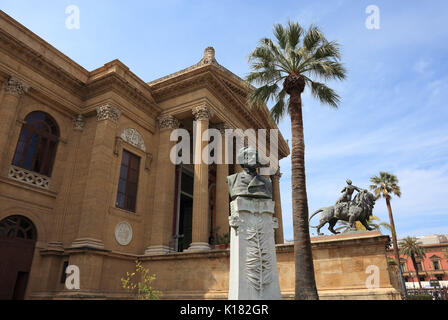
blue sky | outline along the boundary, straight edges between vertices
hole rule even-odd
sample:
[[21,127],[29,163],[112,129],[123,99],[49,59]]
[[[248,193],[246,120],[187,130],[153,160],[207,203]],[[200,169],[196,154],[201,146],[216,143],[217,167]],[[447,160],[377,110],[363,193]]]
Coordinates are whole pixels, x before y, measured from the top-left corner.
[[[360,0],[318,1],[179,1],[113,1],[109,0],[81,1],[40,1],[2,0],[0,8],[8,14],[88,70],[93,70],[114,59],[119,59],[143,80],[150,81],[189,66],[199,61],[206,46],[215,47],[218,62],[241,77],[248,73],[247,57],[262,36],[272,37],[273,23],[285,23],[290,19],[307,28],[312,22],[318,25],[329,40],[337,40],[342,46],[342,59],[348,71],[348,78],[343,82],[330,84],[342,98],[339,110],[333,110],[313,99],[308,93],[304,93],[304,118],[305,126],[307,187],[310,214],[321,207],[334,204],[348,177],[359,187],[368,188],[370,177],[382,170],[397,174],[403,197],[391,200],[398,236],[448,233],[448,109],[445,95],[448,90],[448,29],[446,25],[448,2],[432,0],[428,2]],[[283,175],[281,182],[285,239],[292,239],[290,176],[290,157],[280,162]],[[365,27],[366,7],[372,4],[380,8],[380,30],[369,30]],[[80,29],[67,30],[65,8],[74,4],[80,8]],[[373,213],[383,221],[389,222],[384,200],[378,200]],[[285,119],[279,126],[285,138],[290,139],[289,119]]]

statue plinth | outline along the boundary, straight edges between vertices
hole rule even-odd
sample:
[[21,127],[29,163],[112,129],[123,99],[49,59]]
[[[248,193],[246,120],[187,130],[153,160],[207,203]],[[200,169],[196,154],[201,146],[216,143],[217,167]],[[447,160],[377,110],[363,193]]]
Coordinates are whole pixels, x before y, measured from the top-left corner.
[[228,300],[279,300],[281,297],[277,265],[274,235],[274,229],[278,227],[277,218],[273,218],[275,202],[270,199],[238,197],[231,202],[231,215],[228,220],[231,228],[230,264],[229,287]]

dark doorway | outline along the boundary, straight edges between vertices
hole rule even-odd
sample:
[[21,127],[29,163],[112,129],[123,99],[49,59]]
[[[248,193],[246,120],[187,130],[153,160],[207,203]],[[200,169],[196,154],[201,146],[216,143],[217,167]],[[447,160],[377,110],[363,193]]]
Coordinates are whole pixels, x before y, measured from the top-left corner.
[[192,241],[192,218],[193,200],[191,197],[182,194],[180,199],[179,226],[179,234],[182,235],[179,242],[179,251],[182,252],[183,250],[187,250]]
[[29,274],[33,257],[34,249],[37,236],[36,230],[34,224],[28,219],[22,216],[10,216],[0,222],[0,300],[8,300],[15,299],[19,300],[24,299]]
[[190,245],[192,241],[192,225],[193,203],[193,189],[194,181],[192,172],[191,168],[188,168],[184,166],[180,166],[178,173],[179,180],[178,183],[178,200],[177,223],[176,227],[177,235],[176,234],[177,242],[177,251],[181,252],[187,249]]

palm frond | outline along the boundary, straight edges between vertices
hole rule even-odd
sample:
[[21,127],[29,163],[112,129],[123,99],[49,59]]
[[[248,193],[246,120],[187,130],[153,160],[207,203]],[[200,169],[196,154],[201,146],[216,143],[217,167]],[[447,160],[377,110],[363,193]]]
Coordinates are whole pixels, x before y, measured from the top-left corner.
[[308,52],[313,52],[320,44],[328,42],[324,36],[317,26],[311,25],[306,34],[304,38],[303,43],[304,47],[306,48]]
[[277,95],[275,98],[276,99],[276,103],[272,108],[270,112],[272,119],[278,124],[281,119],[282,119],[284,115],[288,113],[287,103],[285,103],[286,92],[285,90],[281,90]]
[[374,191],[376,196],[388,197],[390,198],[393,194],[399,197],[401,196],[401,192],[400,188],[398,184],[398,178],[393,174],[381,170],[379,176],[374,176],[369,180],[374,184],[370,185],[370,189]]
[[324,84],[319,82],[312,81],[308,79],[309,81],[306,83],[310,86],[312,95],[316,98],[318,98],[322,103],[327,104],[335,108],[338,108],[338,105],[340,101],[340,97],[336,93],[334,90],[328,87]]
[[297,23],[292,23],[290,20],[288,23],[287,30],[286,35],[287,33],[287,43],[288,47],[292,50],[295,50],[298,44],[303,33],[303,30],[301,26]]
[[280,88],[286,77],[293,75],[299,75],[304,78],[313,96],[319,99],[322,103],[337,107],[341,99],[334,90],[326,86],[323,82],[334,79],[341,80],[346,77],[346,70],[340,62],[340,49],[338,43],[334,41],[328,42],[318,27],[311,25],[306,32],[298,23],[289,21],[287,25],[275,24],[273,28],[274,39],[262,38],[255,49],[250,54],[248,58],[251,71],[246,77],[246,81],[259,87],[251,91],[247,102],[252,105],[265,104],[271,100],[276,103],[271,110],[271,117],[277,122],[289,112],[287,105],[289,96]]
[[287,43],[287,39],[285,30],[281,24],[275,24],[274,27],[274,35],[276,38],[281,49],[285,50],[286,48]]

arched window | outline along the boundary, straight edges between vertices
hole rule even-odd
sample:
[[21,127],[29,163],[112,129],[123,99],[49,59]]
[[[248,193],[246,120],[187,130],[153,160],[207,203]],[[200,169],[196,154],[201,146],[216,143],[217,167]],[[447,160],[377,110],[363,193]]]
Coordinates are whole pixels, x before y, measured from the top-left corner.
[[20,239],[27,240],[31,240],[35,241],[37,238],[37,234],[36,229],[34,225],[30,220],[25,217],[16,215],[14,216],[10,216],[1,221],[0,222],[0,240],[9,239],[9,240]]
[[59,137],[59,129],[55,120],[49,115],[43,112],[38,111],[28,114],[22,127],[19,139],[13,159],[13,165],[50,177],[56,153]]

